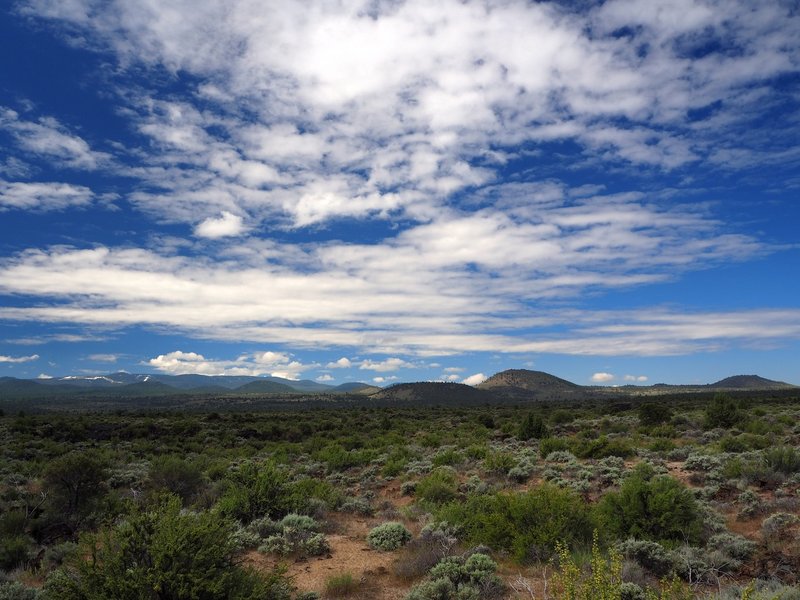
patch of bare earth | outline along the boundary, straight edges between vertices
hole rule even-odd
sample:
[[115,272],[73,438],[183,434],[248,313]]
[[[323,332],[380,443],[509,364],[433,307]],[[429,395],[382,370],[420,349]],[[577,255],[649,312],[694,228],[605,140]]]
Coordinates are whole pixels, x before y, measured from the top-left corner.
[[259,570],[269,571],[281,562],[289,568],[287,573],[292,579],[298,591],[305,592],[314,591],[324,595],[326,582],[331,577],[348,573],[359,583],[359,591],[350,598],[367,598],[377,600],[402,600],[412,585],[396,578],[393,574],[393,565],[397,557],[397,552],[382,552],[370,548],[366,542],[366,536],[371,527],[367,519],[344,515],[336,515],[331,521],[336,532],[327,534],[331,552],[326,556],[295,560],[290,558],[282,559],[254,551],[248,552],[245,556],[245,563]]

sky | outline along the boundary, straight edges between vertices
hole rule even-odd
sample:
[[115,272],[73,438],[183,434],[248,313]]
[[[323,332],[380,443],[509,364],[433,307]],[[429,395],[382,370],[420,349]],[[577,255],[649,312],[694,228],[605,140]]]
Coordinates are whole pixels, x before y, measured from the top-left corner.
[[16,0],[0,5],[0,376],[47,377],[115,372],[268,375],[330,383],[441,380],[474,384],[508,367],[542,370],[581,384],[709,383],[733,374],[755,374],[800,385],[800,6],[796,1],[592,0],[533,2],[518,0],[226,0]]

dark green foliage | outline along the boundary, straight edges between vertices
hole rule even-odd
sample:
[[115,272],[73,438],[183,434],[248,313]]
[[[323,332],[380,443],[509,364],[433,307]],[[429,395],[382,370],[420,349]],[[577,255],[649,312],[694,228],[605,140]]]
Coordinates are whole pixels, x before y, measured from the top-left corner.
[[323,502],[326,509],[330,510],[334,510],[340,507],[344,500],[344,496],[342,492],[330,483],[322,479],[304,478],[292,483],[288,487],[288,492],[289,496],[288,501],[290,510],[297,512],[304,513],[314,509],[313,503],[315,500]]
[[622,458],[627,458],[634,455],[635,451],[629,442],[618,438],[609,438],[605,436],[601,436],[593,440],[585,440],[575,445],[573,450],[575,455],[580,458],[593,458],[597,459],[615,456]]
[[185,504],[191,502],[201,490],[204,484],[203,472],[199,467],[175,455],[165,455],[157,458],[152,461],[149,471],[149,484],[154,490],[171,492],[179,496]]
[[705,416],[704,425],[706,429],[718,428],[729,428],[739,423],[744,419],[744,415],[735,402],[726,393],[717,393],[707,407],[705,411]]
[[210,600],[221,598],[229,600],[289,599],[289,591],[285,581],[277,574],[266,580],[240,567],[235,560],[235,547],[232,537],[232,523],[212,512],[196,513],[181,512],[181,501],[174,496],[160,498],[156,503],[135,512],[112,530],[104,532],[99,538],[87,538],[81,555],[89,558],[77,562],[48,580],[46,589],[49,597],[61,600],[139,600],[149,599],[182,600]]
[[672,411],[668,406],[664,404],[647,403],[641,405],[637,412],[641,425],[648,427],[651,427],[665,423],[669,421],[672,415]]
[[548,430],[541,416],[530,412],[526,416],[520,426],[518,438],[526,441],[532,439],[541,439],[547,437],[548,433]]
[[49,498],[56,513],[61,514],[73,524],[89,513],[93,508],[98,498],[104,493],[108,470],[108,463],[105,457],[95,450],[74,451],[51,461],[45,470],[43,476],[46,488],[50,494]]
[[548,559],[553,553],[557,543],[561,542],[573,547],[590,544],[595,525],[585,502],[573,491],[546,484],[521,494],[504,493],[469,496],[465,502],[451,503],[437,513],[439,517],[459,527],[466,541],[473,544],[484,544],[494,549],[513,552],[516,559],[521,561]]
[[245,523],[249,522],[257,518],[266,516],[272,518],[281,517],[289,511],[291,503],[290,489],[287,476],[272,463],[257,464],[247,463],[230,475],[227,488],[218,504],[221,513]]
[[25,564],[32,557],[33,545],[31,538],[23,534],[16,534],[12,535],[3,535],[0,539],[0,570],[10,571]]
[[542,439],[539,444],[539,452],[542,458],[546,458],[551,452],[570,450],[570,445],[568,441],[562,438],[551,437]]
[[597,507],[597,511],[606,531],[618,539],[625,539],[629,537],[659,541],[682,541],[699,542],[703,524],[696,501],[692,493],[679,482],[669,476],[655,475],[651,467],[642,463],[627,477],[618,491],[605,494]]

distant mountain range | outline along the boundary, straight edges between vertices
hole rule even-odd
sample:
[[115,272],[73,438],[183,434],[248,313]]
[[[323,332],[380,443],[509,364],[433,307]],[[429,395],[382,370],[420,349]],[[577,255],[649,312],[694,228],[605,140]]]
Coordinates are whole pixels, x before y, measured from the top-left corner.
[[708,385],[668,385],[582,386],[544,372],[518,369],[499,372],[475,387],[454,383],[431,382],[399,383],[383,389],[359,381],[332,386],[309,380],[297,381],[276,377],[140,374],[119,372],[106,375],[74,376],[35,380],[0,377],[0,400],[47,400],[51,407],[61,405],[79,406],[81,401],[92,402],[109,401],[117,405],[127,399],[163,398],[160,407],[171,397],[182,399],[224,399],[238,398],[248,402],[283,398],[293,402],[329,398],[326,402],[346,397],[350,403],[358,398],[376,405],[407,404],[426,404],[469,405],[500,402],[561,401],[623,397],[642,397],[721,392],[757,392],[800,391],[800,387],[754,375],[736,375]]
[[125,372],[117,372],[106,375],[82,376],[70,376],[46,379],[20,379],[9,377],[0,377],[0,398],[75,396],[108,396],[112,397],[182,395],[189,394],[284,394],[367,394],[377,392],[380,388],[362,382],[347,382],[336,387],[309,380],[298,381],[275,377],[231,376],[212,376],[196,374],[171,375],[155,374],[133,374]]

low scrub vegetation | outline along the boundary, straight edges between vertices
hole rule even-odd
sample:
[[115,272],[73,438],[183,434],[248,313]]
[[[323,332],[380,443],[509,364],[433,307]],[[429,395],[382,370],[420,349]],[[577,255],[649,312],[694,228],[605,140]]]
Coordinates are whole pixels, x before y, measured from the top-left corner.
[[170,599],[311,600],[315,598],[381,598],[384,588],[407,600],[496,598],[662,600],[702,597],[717,600],[800,598],[800,405],[790,399],[717,397],[708,398],[565,404],[460,408],[354,408],[249,412],[120,412],[29,414],[7,411],[0,422],[0,600],[131,600]]

